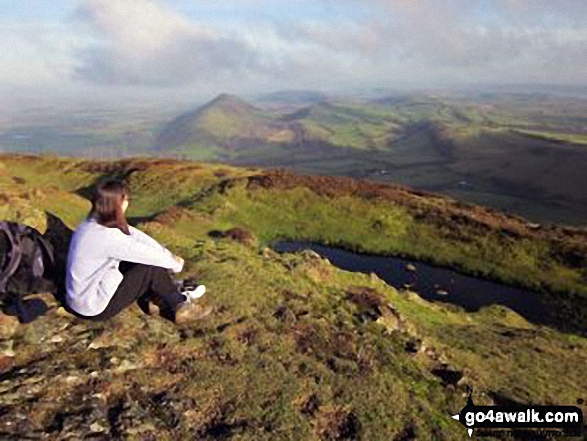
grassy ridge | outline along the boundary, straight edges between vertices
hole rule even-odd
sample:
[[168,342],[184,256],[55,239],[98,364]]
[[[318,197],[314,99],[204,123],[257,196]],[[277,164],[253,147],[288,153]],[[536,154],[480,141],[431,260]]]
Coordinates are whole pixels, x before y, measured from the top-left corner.
[[[146,159],[142,161],[123,161],[118,164],[124,170],[137,170],[127,177],[133,189],[134,201],[129,212],[130,217],[149,217],[179,207],[205,216],[207,228],[215,222],[223,228],[244,227],[256,235],[264,246],[277,239],[305,239],[370,253],[399,255],[459,269],[463,272],[533,289],[551,291],[555,300],[557,292],[587,300],[585,230],[579,229],[543,228],[535,231],[521,218],[505,216],[490,209],[466,205],[438,195],[425,197],[414,194],[404,187],[356,181],[345,178],[298,177],[290,172],[261,173],[257,168],[242,169],[220,165],[205,167],[198,163]],[[64,173],[70,183],[87,183],[92,179],[85,169],[94,170],[94,180],[108,168],[90,167],[82,161],[71,160]],[[201,238],[204,233],[189,216],[187,221],[179,222],[177,228],[189,237]],[[29,179],[34,179],[41,187],[58,176],[50,173],[37,180],[38,165],[27,164]],[[44,202],[36,200],[37,206],[45,204],[44,209],[55,209],[56,198],[45,198]],[[11,163],[10,168],[23,173],[23,169]],[[68,212],[66,220],[75,216]]]
[[[587,361],[587,339],[532,325],[504,307],[489,307],[470,315],[453,306],[428,303],[408,291],[398,291],[373,276],[342,271],[309,252],[279,255],[263,247],[276,237],[307,238],[381,252],[417,252],[424,256],[459,257],[468,263],[483,259],[505,275],[512,264],[525,277],[535,276],[542,259],[566,230],[568,244],[573,241],[570,230],[556,229],[530,235],[523,221],[452,203],[447,199],[391,187],[385,190],[346,179],[308,178],[259,170],[186,162],[143,159],[113,163],[5,156],[0,159],[0,196],[22,201],[3,212],[4,218],[41,217],[44,209],[59,215],[73,228],[90,206],[78,192],[102,177],[127,175],[134,193],[128,216],[144,219],[138,226],[187,260],[184,275],[195,275],[209,290],[203,301],[216,307],[214,315],[200,322],[180,327],[141,314],[135,306],[108,323],[84,323],[55,309],[29,325],[20,325],[6,316],[0,316],[0,406],[0,431],[5,439],[21,435],[83,438],[93,432],[97,436],[136,439],[207,439],[226,438],[264,440],[421,439],[458,440],[466,436],[464,428],[449,417],[464,406],[465,384],[474,388],[476,404],[510,400],[521,402],[573,404],[587,387],[581,368]],[[207,233],[239,226],[247,234],[213,240]],[[441,378],[443,366],[464,376],[457,385],[449,385]],[[576,270],[560,261],[559,271],[566,269],[569,284]],[[42,169],[52,177],[53,187],[38,172]],[[546,269],[543,280],[556,277]],[[461,209],[461,217],[449,218]]]
[[518,130],[514,132],[527,136],[539,139],[542,139],[562,143],[566,143],[582,145],[587,145],[587,136],[579,134],[569,134],[540,131],[522,130]]
[[453,195],[473,203],[490,205],[499,209],[522,214],[530,219],[578,225],[583,225],[586,217],[585,200],[581,191],[587,175],[583,171],[587,165],[587,155],[583,149],[585,100],[560,97],[546,97],[526,95],[448,95],[415,95],[375,100],[342,98],[310,103],[304,107],[255,107],[233,96],[222,95],[196,111],[184,114],[168,124],[158,141],[159,153],[204,161],[220,160],[234,164],[252,164],[268,167],[281,166],[306,173],[366,176],[378,180],[388,180]]
[[[238,180],[225,195],[213,194],[189,207],[206,213],[210,213],[227,224],[246,226],[266,242],[279,238],[315,240],[326,244],[341,245],[361,251],[383,254],[397,254],[430,261],[437,264],[456,266],[470,272],[484,275],[512,283],[518,282],[529,287],[549,286],[557,290],[570,290],[576,293],[587,294],[583,268],[570,269],[564,261],[559,261],[561,242],[547,237],[533,237],[519,220],[495,217],[495,229],[491,229],[491,220],[478,220],[484,216],[491,217],[489,213],[481,209],[470,218],[461,212],[462,219],[442,219],[443,214],[450,214],[456,203],[447,198],[432,198],[410,207],[392,200],[367,200],[343,194],[333,197],[315,193],[321,179],[292,180],[292,174],[276,175],[276,185],[272,188],[247,191],[247,180]],[[330,178],[334,188],[343,179]],[[581,238],[571,243],[579,248]],[[293,188],[283,189],[282,185],[291,185],[295,183]],[[478,234],[484,228],[484,234]]]

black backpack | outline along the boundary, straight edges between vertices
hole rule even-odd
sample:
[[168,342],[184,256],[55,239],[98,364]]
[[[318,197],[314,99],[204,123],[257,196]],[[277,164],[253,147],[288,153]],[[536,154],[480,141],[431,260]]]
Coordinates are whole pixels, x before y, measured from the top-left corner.
[[18,316],[21,322],[28,322],[44,312],[39,309],[39,299],[35,302],[25,302],[23,299],[25,295],[43,292],[55,293],[56,285],[54,280],[55,270],[55,258],[52,245],[39,231],[32,227],[14,222],[6,221],[0,221],[0,299],[4,304],[4,311]]

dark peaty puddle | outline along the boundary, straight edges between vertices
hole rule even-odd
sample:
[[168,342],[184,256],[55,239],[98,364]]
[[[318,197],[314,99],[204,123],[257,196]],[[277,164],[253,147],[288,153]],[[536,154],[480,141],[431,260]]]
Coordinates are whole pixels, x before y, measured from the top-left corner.
[[[406,284],[411,284],[409,289],[429,301],[436,301],[454,304],[462,307],[469,312],[474,312],[485,306],[497,304],[507,307],[519,314],[531,323],[550,326],[568,332],[568,325],[557,316],[552,306],[545,303],[540,293],[462,274],[450,269],[439,267],[416,261],[402,258],[354,252],[304,241],[277,241],[270,246],[277,252],[293,252],[310,249],[329,260],[332,264],[344,270],[367,273],[373,273],[390,285],[396,288],[401,288]],[[409,271],[405,268],[410,264],[416,267],[416,271]],[[580,334],[587,333],[586,328],[573,331]]]

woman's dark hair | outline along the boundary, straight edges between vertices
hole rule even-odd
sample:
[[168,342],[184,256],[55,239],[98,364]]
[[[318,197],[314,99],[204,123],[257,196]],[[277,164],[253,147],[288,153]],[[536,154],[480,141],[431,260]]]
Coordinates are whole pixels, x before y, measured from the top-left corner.
[[122,209],[122,204],[125,198],[130,195],[130,189],[126,182],[115,179],[111,179],[99,184],[96,188],[92,200],[92,207],[87,218],[93,216],[99,224],[111,228],[118,228],[125,234],[130,235],[128,224]]

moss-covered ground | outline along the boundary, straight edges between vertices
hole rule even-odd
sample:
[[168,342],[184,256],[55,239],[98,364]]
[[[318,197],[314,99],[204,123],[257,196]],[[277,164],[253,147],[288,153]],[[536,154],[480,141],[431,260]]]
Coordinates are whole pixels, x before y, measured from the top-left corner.
[[[13,317],[0,314],[0,438],[5,439],[91,439],[388,440],[465,440],[465,428],[449,417],[465,406],[467,387],[472,387],[476,404],[507,402],[574,405],[586,392],[587,339],[581,336],[587,290],[585,267],[586,231],[557,225],[535,226],[520,218],[402,187],[343,178],[309,177],[282,172],[203,163],[141,158],[112,162],[5,155],[0,158],[0,218],[27,223],[46,233],[48,212],[73,229],[89,211],[88,189],[105,176],[127,177],[134,195],[127,214],[133,223],[187,260],[181,277],[194,276],[208,288],[201,302],[215,307],[214,314],[191,324],[176,325],[142,313],[135,305],[106,323],[89,323],[67,314],[50,295],[39,295],[51,307],[48,313],[29,324],[21,324]],[[362,251],[403,255],[461,269],[465,272],[549,291],[551,300],[569,318],[569,332],[533,325],[506,308],[494,306],[470,314],[452,305],[429,303],[407,290],[396,290],[373,275],[342,271],[312,252],[277,254],[268,245],[277,238],[312,240]]]

